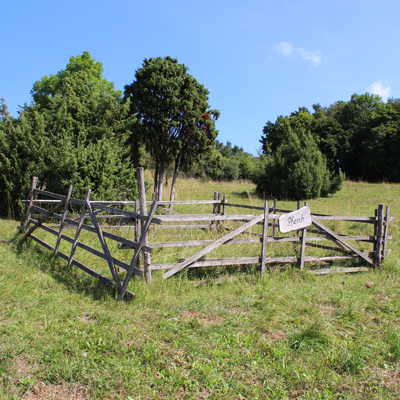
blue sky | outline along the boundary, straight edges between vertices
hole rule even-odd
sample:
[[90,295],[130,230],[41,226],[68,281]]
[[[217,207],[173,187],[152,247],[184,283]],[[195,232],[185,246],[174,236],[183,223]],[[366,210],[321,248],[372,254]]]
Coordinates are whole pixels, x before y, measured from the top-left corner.
[[338,0],[334,1],[294,0],[205,0],[200,2],[183,0],[117,0],[113,2],[102,0],[54,0],[18,1],[0,0],[0,14],[3,40],[0,55],[0,98],[4,97],[12,116],[17,116],[18,105],[31,102],[30,91],[35,81],[64,69],[70,57],[89,51],[94,59],[103,63],[104,77],[115,83],[115,88],[123,90],[124,84],[130,84],[145,58],[171,56],[188,66],[191,74],[210,91],[209,101],[212,108],[220,110],[221,116],[217,123],[219,139],[224,142],[228,140],[251,153],[256,154],[264,125],[269,120],[274,121],[278,115],[287,115],[304,105],[310,110],[316,102],[326,107],[338,100],[348,101],[353,93],[361,94],[367,92],[378,94],[386,101],[387,97],[400,97],[400,23],[400,2],[396,0]]

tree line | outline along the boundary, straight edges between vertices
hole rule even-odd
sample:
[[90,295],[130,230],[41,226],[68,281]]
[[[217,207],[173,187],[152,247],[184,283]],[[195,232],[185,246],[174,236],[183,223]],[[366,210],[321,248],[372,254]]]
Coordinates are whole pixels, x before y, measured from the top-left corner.
[[288,116],[278,116],[275,122],[268,121],[264,127],[261,139],[263,158],[262,167],[252,176],[259,193],[268,193],[275,197],[293,199],[297,200],[327,195],[340,189],[345,177],[352,180],[363,180],[369,182],[400,182],[400,159],[398,155],[400,150],[400,99],[389,99],[386,104],[378,95],[366,93],[361,95],[353,94],[348,102],[338,101],[326,108],[316,104],[312,106],[313,113],[303,106]]
[[87,187],[93,190],[92,199],[118,198],[125,191],[129,200],[137,197],[135,168],[143,162],[145,154],[149,155],[155,167],[154,191],[156,198],[161,199],[166,168],[173,162],[174,168],[171,196],[180,170],[188,171],[199,158],[208,156],[213,150],[217,132],[215,122],[219,116],[219,111],[210,109],[208,102],[208,90],[188,73],[188,68],[172,57],[145,59],[141,68],[136,71],[134,82],[126,85],[124,92],[115,89],[113,84],[102,77],[102,64],[91,58],[89,51],[71,58],[66,67],[55,75],[46,76],[34,83],[31,93],[33,102],[22,107],[17,118],[11,117],[3,100],[0,106],[0,215],[16,216],[22,209],[21,199],[26,197],[32,176],[37,176],[42,187],[49,191],[65,194],[69,185],[74,184],[74,197],[82,197]]
[[348,102],[337,102],[327,108],[314,104],[312,113],[303,106],[288,116],[279,116],[275,122],[268,121],[262,131],[260,156],[256,157],[229,142],[223,144],[216,139],[218,134],[215,124],[220,114],[218,110],[211,109],[208,100],[209,91],[192,76],[185,65],[170,57],[145,59],[141,67],[136,70],[133,81],[125,86],[123,92],[115,89],[114,84],[103,78],[102,64],[91,57],[88,51],[76,57],[71,57],[66,67],[54,75],[46,76],[34,83],[31,93],[32,101],[22,107],[17,118],[11,116],[3,99],[0,104],[0,215],[17,216],[22,210],[21,199],[26,198],[32,176],[38,176],[41,187],[53,192],[66,193],[69,185],[74,184],[74,197],[83,197],[87,188],[92,188],[92,199],[118,198],[124,192],[127,199],[137,199],[135,171],[137,165],[154,168],[154,194],[156,199],[162,199],[163,183],[171,177],[170,199],[173,200],[176,181],[179,173],[196,178],[219,180],[249,179],[255,183],[259,194],[285,199],[303,199],[329,195],[340,189],[345,177],[373,182],[385,180],[392,182],[399,182],[400,157],[398,157],[400,124],[400,99],[391,99],[385,104],[379,97],[370,94],[358,95],[354,94]]

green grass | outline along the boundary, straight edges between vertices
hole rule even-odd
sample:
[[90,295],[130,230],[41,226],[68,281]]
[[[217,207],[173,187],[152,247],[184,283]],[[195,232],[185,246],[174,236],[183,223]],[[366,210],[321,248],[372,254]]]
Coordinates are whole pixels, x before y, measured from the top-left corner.
[[[219,270],[219,275],[236,274],[238,279],[229,284],[193,286],[188,280],[190,273],[164,281],[160,273],[155,274],[151,286],[135,278],[129,287],[138,295],[135,301],[119,301],[115,292],[74,268],[67,270],[65,261],[57,259],[30,240],[25,241],[16,233],[17,221],[0,220],[0,399],[40,398],[48,399],[275,399],[392,399],[400,397],[399,379],[400,343],[399,321],[400,315],[399,291],[400,283],[398,237],[400,185],[374,185],[346,182],[343,190],[330,199],[310,200],[311,211],[341,215],[371,215],[379,202],[390,206],[394,220],[389,231],[394,237],[389,246],[392,250],[381,269],[361,274],[314,276],[301,272],[294,266],[271,268],[264,279],[260,279],[258,268],[243,271]],[[254,187],[248,183],[205,183],[182,179],[177,189],[177,199],[212,199],[214,191],[221,191],[232,202],[263,205],[252,193]],[[183,256],[171,250],[167,255],[152,254],[153,260],[170,261]],[[80,251],[75,258],[89,264],[95,260]],[[295,202],[282,202],[278,206],[295,209]],[[88,244],[98,248],[97,240],[88,237]],[[357,229],[338,223],[337,229]],[[268,249],[279,254],[289,249]],[[97,267],[107,270],[104,262]],[[209,207],[197,212],[211,212]],[[210,235],[192,232],[187,235]]]

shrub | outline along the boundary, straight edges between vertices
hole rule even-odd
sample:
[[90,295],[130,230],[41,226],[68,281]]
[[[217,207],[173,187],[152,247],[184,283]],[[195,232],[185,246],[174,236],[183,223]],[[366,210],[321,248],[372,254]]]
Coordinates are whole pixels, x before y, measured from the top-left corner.
[[264,170],[254,174],[253,179],[257,186],[256,190],[260,195],[264,192],[273,197],[279,199],[298,200],[316,198],[321,196],[325,196],[340,189],[344,179],[344,175],[340,174],[332,179],[329,171],[327,167],[326,159],[320,151],[315,141],[310,133],[299,128],[295,133],[290,127],[288,133],[274,154],[266,158]]

